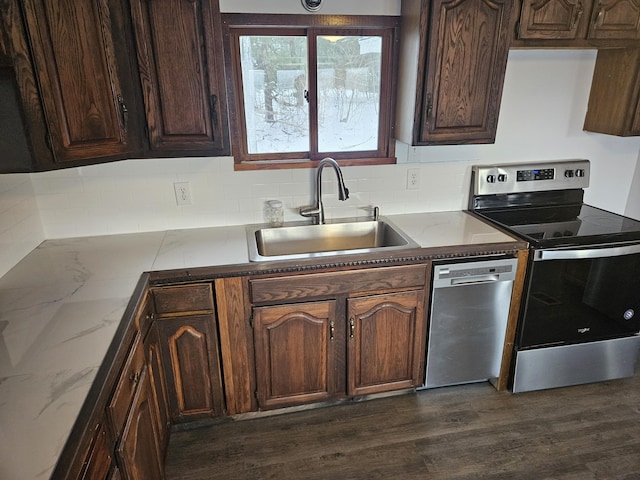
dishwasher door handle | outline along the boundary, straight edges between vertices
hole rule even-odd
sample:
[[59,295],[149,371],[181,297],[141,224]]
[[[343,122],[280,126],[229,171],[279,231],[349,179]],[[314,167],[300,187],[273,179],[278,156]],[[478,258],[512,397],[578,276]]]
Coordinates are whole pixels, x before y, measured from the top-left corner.
[[466,285],[484,283],[490,283],[499,281],[500,279],[499,275],[495,274],[490,275],[485,275],[472,277],[462,278],[455,278],[451,280],[451,286],[458,285]]

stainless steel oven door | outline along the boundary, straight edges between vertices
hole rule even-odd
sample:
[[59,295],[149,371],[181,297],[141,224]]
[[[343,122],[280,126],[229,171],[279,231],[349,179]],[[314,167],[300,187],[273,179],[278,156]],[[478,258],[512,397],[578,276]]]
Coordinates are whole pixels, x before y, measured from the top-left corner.
[[527,294],[521,314],[515,354],[515,364],[512,389],[514,393],[623,378],[634,375],[640,346],[640,244],[631,245],[534,251],[529,272]]
[[601,247],[548,250],[535,251],[529,273],[528,293],[522,314],[518,338],[519,349],[543,346],[571,344],[628,336],[640,331],[640,244]]

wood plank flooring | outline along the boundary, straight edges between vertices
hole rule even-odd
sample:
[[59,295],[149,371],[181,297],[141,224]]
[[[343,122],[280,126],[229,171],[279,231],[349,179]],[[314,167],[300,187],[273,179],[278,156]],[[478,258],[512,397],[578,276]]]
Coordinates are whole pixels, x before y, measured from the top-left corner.
[[640,372],[634,378],[516,395],[497,392],[487,383],[441,388],[395,397],[351,403],[263,418],[233,421],[172,434],[166,464],[167,480],[272,480],[448,479],[586,480],[599,479],[640,480]]

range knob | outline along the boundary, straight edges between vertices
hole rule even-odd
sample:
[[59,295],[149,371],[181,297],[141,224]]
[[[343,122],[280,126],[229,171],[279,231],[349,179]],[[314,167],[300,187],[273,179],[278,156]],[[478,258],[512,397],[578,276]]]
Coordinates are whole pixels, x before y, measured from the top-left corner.
[[585,170],[583,169],[576,169],[575,172],[575,176],[578,177],[584,177],[585,175]]
[[486,181],[489,183],[495,183],[496,179],[496,176],[491,174],[489,175],[487,175]]
[[505,174],[499,174],[497,177],[497,181],[500,182],[505,182],[507,179],[507,175]]
[[575,171],[567,169],[569,170],[565,170],[564,175],[567,178],[572,178],[574,176],[574,172]]

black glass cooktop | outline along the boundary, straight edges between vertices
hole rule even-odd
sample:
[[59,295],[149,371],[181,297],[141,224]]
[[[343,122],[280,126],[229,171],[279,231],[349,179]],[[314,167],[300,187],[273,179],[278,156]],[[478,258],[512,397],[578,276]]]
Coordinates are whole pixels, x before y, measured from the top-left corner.
[[580,205],[514,208],[482,210],[475,213],[521,236],[535,247],[544,248],[567,246],[595,245],[600,244],[640,241],[640,221],[623,216],[585,204]]

